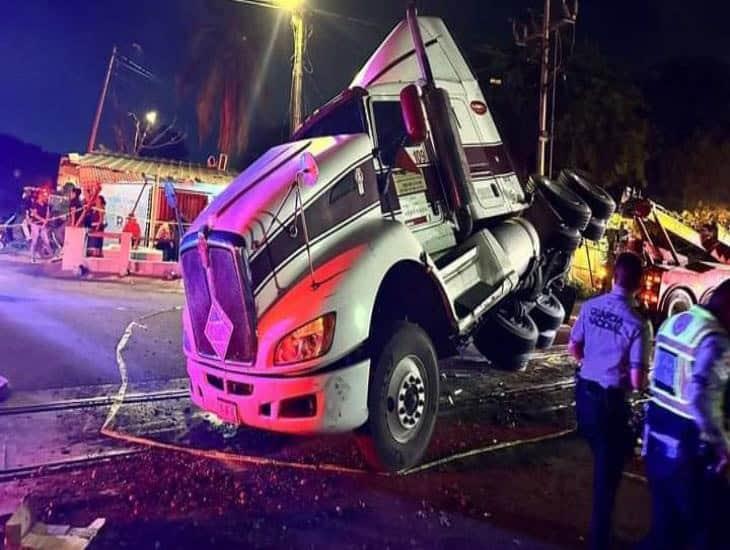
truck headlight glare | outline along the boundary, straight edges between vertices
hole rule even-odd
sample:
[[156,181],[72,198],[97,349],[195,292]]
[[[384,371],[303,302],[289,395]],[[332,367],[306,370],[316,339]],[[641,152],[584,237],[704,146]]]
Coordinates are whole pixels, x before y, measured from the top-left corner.
[[277,345],[274,352],[274,365],[283,365],[311,360],[326,354],[331,347],[334,335],[336,315],[332,312],[319,317],[299,327],[282,338]]

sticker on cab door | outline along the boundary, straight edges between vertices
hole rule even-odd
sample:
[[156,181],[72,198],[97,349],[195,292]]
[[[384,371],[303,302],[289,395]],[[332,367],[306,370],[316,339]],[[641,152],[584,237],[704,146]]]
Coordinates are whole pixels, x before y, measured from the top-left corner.
[[425,192],[426,188],[426,181],[421,173],[416,174],[408,172],[400,172],[392,174],[393,181],[399,199],[402,203],[403,195],[420,192]]
[[405,224],[410,226],[426,224],[432,221],[433,213],[431,208],[426,198],[425,192],[415,193],[399,197],[401,208],[401,215]]

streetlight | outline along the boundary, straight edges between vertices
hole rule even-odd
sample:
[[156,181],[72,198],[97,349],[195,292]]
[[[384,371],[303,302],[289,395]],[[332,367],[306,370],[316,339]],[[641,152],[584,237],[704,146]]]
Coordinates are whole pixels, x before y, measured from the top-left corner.
[[306,0],[274,0],[274,4],[283,9],[290,11],[294,11],[298,10],[302,8]]
[[307,0],[235,0],[242,3],[257,6],[284,10],[291,14],[291,22],[294,38],[294,43],[292,59],[292,73],[290,97],[290,129],[292,133],[300,126],[303,116],[303,100],[302,96],[304,72],[303,68],[306,45],[305,6]]
[[144,145],[145,140],[151,127],[156,124],[158,115],[157,111],[152,110],[145,113],[144,117],[145,123],[144,129],[141,128],[141,122],[135,114],[131,112],[127,114],[135,121],[135,133],[133,147],[133,153],[137,155]]

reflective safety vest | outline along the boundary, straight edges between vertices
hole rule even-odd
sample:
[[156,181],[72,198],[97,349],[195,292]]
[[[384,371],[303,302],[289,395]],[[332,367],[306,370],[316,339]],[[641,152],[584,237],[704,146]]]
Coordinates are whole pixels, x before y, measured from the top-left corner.
[[693,419],[689,391],[697,350],[702,340],[710,334],[723,333],[724,329],[711,313],[699,306],[694,306],[687,311],[672,317],[665,321],[657,334],[654,363],[650,376],[650,389],[653,403],[686,419]]

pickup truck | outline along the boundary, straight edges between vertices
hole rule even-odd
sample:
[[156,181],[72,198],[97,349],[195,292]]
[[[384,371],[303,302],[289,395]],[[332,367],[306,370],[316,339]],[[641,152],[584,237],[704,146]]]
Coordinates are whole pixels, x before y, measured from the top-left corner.
[[395,471],[413,466],[423,457],[435,427],[439,398],[439,361],[473,342],[486,359],[485,368],[521,369],[534,349],[550,347],[566,312],[557,298],[573,253],[583,238],[600,239],[616,204],[581,172],[566,170],[554,181],[539,176],[520,183],[475,77],[441,19],[417,16],[412,7],[341,94],[313,113],[285,144],[272,148],[237,177],[197,218],[180,245],[186,300],[183,316],[183,342],[193,402],[226,422],[279,432],[303,434],[354,432],[365,457],[374,468]]

